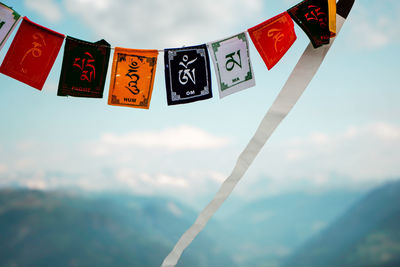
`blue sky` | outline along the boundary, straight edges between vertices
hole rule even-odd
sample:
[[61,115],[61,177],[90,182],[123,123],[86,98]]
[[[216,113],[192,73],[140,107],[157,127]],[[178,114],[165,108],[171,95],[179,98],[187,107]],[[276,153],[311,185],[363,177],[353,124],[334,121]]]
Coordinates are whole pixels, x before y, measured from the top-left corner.
[[[62,98],[56,96],[62,58],[63,46],[42,92],[14,80],[0,74],[0,121],[2,128],[0,135],[0,186],[17,186],[44,189],[79,188],[92,191],[115,190],[151,195],[173,195],[195,205],[215,192],[224,178],[228,176],[240,152],[244,148],[289,75],[309,41],[304,33],[296,26],[297,41],[275,68],[269,72],[251,43],[251,55],[257,86],[219,100],[214,74],[214,99],[178,106],[167,106],[163,68],[163,54],[159,54],[156,78],[150,110],[141,110],[107,105],[109,72],[103,99]],[[400,10],[400,3],[396,1],[357,1],[343,29],[316,76],[298,103],[274,134],[235,191],[236,197],[259,197],[291,191],[363,190],[379,183],[400,177],[400,129],[399,108],[400,93],[398,83],[399,67],[400,19],[397,15]],[[229,0],[179,1],[146,0],[138,1],[113,0],[34,0],[17,1],[3,1],[35,22],[65,34],[90,41],[94,41],[104,38],[114,46],[157,49],[204,43],[229,36],[245,30],[291,7],[296,1]],[[0,53],[1,62],[11,42],[11,38]]]

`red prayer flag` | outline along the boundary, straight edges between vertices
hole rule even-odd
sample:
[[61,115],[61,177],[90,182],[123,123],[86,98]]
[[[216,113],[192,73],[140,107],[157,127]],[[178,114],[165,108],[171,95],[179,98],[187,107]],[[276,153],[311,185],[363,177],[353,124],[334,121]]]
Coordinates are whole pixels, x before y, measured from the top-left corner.
[[285,12],[247,30],[257,50],[264,61],[266,65],[269,70],[281,59],[292,45],[297,38],[294,29],[294,24],[290,16],[287,12]]
[[64,35],[46,28],[31,21],[26,17],[24,17],[20,27],[12,43],[0,68],[0,72],[35,88],[41,90],[54,63],[64,39]]

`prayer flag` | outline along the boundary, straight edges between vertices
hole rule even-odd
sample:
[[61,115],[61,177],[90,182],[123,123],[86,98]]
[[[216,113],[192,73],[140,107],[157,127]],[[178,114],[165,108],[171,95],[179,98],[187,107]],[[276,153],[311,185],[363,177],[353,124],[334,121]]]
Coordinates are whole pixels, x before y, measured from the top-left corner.
[[288,12],[293,19],[303,30],[306,33],[315,49],[325,44],[329,44],[331,34],[329,30],[328,11],[328,4],[327,0],[305,0],[288,10]]
[[331,37],[334,37],[336,34],[336,0],[328,0],[329,19],[329,29],[331,33]]
[[273,68],[280,60],[286,53],[295,41],[297,37],[294,30],[294,24],[288,13],[285,12],[247,30],[257,50],[261,56],[269,70]]
[[20,15],[11,8],[7,6],[2,3],[0,3],[0,50],[1,50],[10,35],[15,28],[19,19],[20,19]]
[[171,49],[165,49],[164,55],[165,65],[165,74],[167,95],[168,105],[188,103],[200,100],[208,99],[212,97],[211,85],[210,68],[207,46],[204,44],[202,45]]
[[233,93],[255,86],[255,80],[250,59],[248,42],[246,34],[244,32],[237,35],[217,41],[208,44],[216,73],[219,87],[219,94],[221,98]]
[[0,72],[29,85],[39,90],[41,90],[54,63],[64,39],[64,35],[51,30],[37,24],[24,17],[20,27],[12,43],[0,68]]
[[108,100],[108,105],[126,106],[130,107],[148,109],[150,104],[152,93],[157,62],[158,50],[142,50],[128,49],[116,47],[114,54],[111,78]]
[[64,54],[61,73],[58,90],[58,96],[74,96],[79,97],[102,98],[103,94],[108,65],[110,54],[110,44],[103,39],[97,42],[93,43],[81,40],[68,36],[66,39]]

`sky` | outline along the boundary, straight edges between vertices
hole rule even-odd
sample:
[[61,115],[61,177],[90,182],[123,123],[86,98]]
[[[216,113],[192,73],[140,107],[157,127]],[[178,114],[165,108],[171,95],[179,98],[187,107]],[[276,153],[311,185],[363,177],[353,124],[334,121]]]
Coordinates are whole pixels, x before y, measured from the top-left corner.
[[[218,95],[216,79],[212,73],[214,98],[185,105],[167,106],[164,75],[163,52],[159,55],[152,100],[149,111],[107,105],[109,76],[108,72],[103,99],[65,98],[56,96],[64,45],[41,92],[0,73],[0,187],[24,187],[43,190],[78,189],[93,192],[113,191],[147,195],[158,195],[175,197],[194,206],[201,206],[215,193],[222,182],[230,173],[238,157],[256,130],[258,125],[279,92],[309,41],[299,27],[295,26],[297,40],[290,50],[272,70],[268,71],[251,42],[250,53],[257,86],[220,99]],[[366,190],[381,183],[400,178],[400,91],[398,87],[400,31],[400,1],[358,0],[319,71],[295,107],[274,133],[234,192],[235,197],[249,200],[293,191],[322,192],[333,190]],[[159,49],[200,44],[224,38],[243,31],[288,9],[299,1],[253,0],[242,1],[236,0],[171,1],[155,0],[2,0],[5,4],[37,23],[64,34],[90,41],[105,39],[114,47]],[[4,57],[15,33],[0,52],[0,63]]]

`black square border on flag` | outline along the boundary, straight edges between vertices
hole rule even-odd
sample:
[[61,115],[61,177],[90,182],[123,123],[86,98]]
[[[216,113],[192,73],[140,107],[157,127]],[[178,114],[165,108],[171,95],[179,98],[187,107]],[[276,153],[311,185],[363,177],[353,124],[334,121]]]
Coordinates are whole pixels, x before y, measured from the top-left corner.
[[184,104],[207,99],[212,98],[211,78],[210,69],[210,63],[207,46],[204,44],[202,45],[169,49],[164,49],[165,72],[165,76],[168,105]]

